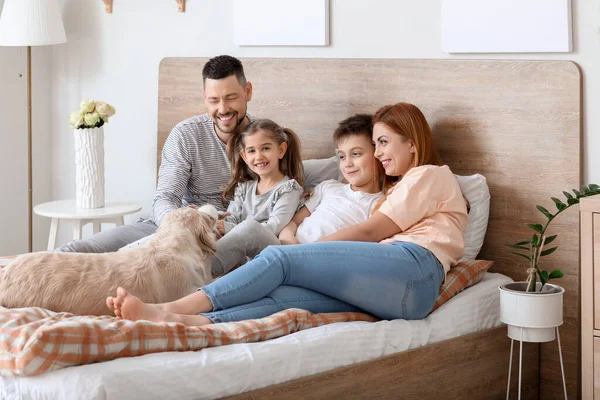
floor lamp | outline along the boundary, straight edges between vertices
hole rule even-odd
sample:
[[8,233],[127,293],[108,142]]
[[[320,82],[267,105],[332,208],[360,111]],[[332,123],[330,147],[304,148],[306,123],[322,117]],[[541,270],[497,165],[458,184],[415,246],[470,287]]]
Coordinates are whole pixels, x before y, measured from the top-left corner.
[[66,42],[66,38],[61,13],[57,0],[5,0],[0,19],[0,46],[27,46],[27,116],[28,174],[28,238],[29,252],[32,252],[33,223],[32,184],[32,113],[31,46],[48,45]]

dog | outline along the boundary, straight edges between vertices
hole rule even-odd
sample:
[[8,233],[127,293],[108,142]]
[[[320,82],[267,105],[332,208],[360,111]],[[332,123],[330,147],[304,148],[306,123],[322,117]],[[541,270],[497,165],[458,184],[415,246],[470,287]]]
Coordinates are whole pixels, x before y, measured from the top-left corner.
[[217,210],[212,206],[204,206],[199,209],[184,206],[167,214],[151,240],[141,247],[119,252],[99,253],[36,252],[19,256],[0,271],[0,305],[8,308],[39,307],[58,312],[66,312],[78,315],[113,315],[106,304],[106,298],[115,294],[119,286],[126,288],[145,302],[154,303],[170,302],[190,294],[213,280],[211,272],[210,259],[216,252],[215,228],[218,217]]

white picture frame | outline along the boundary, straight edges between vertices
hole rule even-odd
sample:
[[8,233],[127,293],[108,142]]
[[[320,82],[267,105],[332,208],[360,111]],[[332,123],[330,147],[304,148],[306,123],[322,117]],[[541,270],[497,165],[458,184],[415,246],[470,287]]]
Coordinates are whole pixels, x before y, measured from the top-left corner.
[[329,0],[303,0],[299,1],[285,0],[234,0],[234,42],[240,46],[329,46]]
[[442,51],[450,53],[534,53],[572,52],[572,29],[571,0],[441,0],[441,43]]

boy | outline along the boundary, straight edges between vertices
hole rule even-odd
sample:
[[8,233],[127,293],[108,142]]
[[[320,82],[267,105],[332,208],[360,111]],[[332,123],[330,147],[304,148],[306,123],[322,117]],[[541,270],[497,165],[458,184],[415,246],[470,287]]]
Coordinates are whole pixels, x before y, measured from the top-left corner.
[[358,114],[341,121],[332,136],[337,146],[337,151],[340,162],[339,167],[347,183],[330,180],[325,181],[316,186],[311,196],[294,216],[291,222],[281,231],[279,238],[282,244],[294,244],[314,242],[343,228],[363,222],[370,217],[370,212],[378,201],[383,197],[382,188],[384,173],[380,163],[374,156],[374,147],[372,141],[372,115]]

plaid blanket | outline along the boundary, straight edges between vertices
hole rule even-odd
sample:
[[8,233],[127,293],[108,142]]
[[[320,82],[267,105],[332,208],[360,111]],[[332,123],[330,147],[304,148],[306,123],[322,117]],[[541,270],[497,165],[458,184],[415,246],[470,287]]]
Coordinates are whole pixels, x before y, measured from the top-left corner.
[[[375,322],[375,318],[366,314],[350,313],[313,314],[305,310],[289,309],[261,319],[217,324],[200,327],[189,327],[173,323],[154,323],[147,321],[137,321],[119,320],[114,317],[75,316],[67,313],[59,313],[35,307],[16,309],[7,309],[0,307],[0,375],[30,376],[71,366],[159,352],[178,351],[193,351],[205,348],[237,343],[257,342],[284,336],[298,331],[331,323],[359,321]],[[494,262],[482,260],[473,260],[459,263],[449,271],[441,288],[433,311],[461,291],[479,282]],[[0,257],[0,268],[12,260],[14,256]]]
[[300,309],[289,309],[261,319],[217,324],[199,327],[190,327],[174,323],[154,323],[147,321],[137,321],[119,320],[114,317],[75,316],[67,313],[58,313],[40,308],[33,307],[18,309],[0,309],[0,375],[30,376],[71,366],[165,351],[192,351],[229,344],[255,342],[276,338],[302,330],[332,323],[358,321],[375,322],[375,318],[365,314],[355,313],[314,314]]

